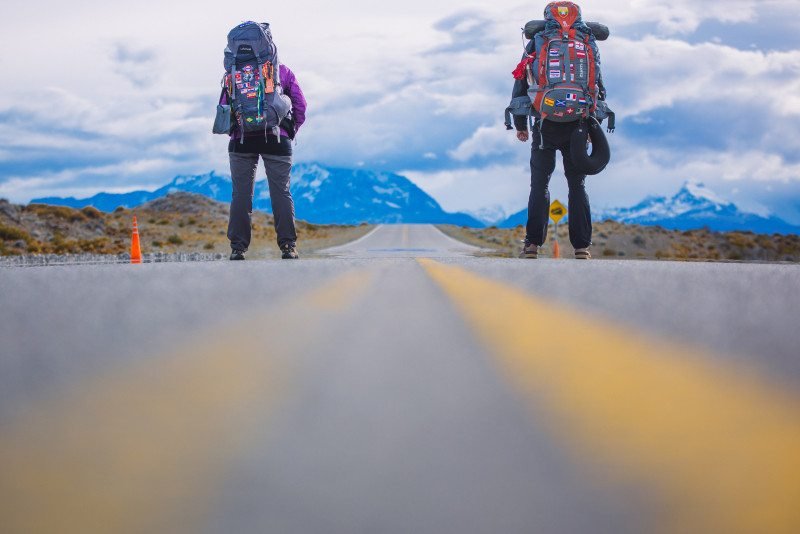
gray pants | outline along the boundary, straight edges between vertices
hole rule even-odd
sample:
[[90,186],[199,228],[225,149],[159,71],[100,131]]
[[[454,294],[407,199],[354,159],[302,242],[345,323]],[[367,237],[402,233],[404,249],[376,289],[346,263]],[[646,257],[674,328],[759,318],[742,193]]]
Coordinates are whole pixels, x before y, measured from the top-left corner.
[[[251,222],[254,188],[259,156],[259,154],[229,153],[232,181],[232,197],[227,235],[232,249],[246,251],[249,247],[251,239]],[[288,243],[294,244],[297,240],[294,215],[294,205],[290,190],[290,174],[292,163],[292,157],[261,154],[263,160],[268,181],[278,245],[282,246]]]

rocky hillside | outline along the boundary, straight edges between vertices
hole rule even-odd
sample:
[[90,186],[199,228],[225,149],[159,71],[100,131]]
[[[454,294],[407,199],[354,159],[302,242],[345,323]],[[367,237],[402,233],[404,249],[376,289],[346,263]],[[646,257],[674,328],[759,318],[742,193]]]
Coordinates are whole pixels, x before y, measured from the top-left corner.
[[[63,254],[119,254],[129,251],[133,215],[138,217],[142,253],[204,252],[229,253],[229,245],[226,236],[229,206],[201,195],[188,193],[173,193],[131,209],[119,208],[111,213],[104,213],[93,207],[75,208],[37,204],[16,205],[0,199],[0,255]],[[298,245],[301,252],[332,246],[355,239],[369,230],[367,226],[338,226],[314,225],[298,221]],[[271,215],[261,212],[253,212],[253,240],[250,257],[268,257],[276,255],[275,234]]]
[[[658,259],[724,261],[777,261],[800,262],[800,236],[774,234],[770,235],[739,231],[727,232],[715,232],[708,229],[681,231],[655,227],[606,221],[594,224],[594,244],[591,249],[594,258],[619,259]],[[510,229],[489,228],[483,229],[472,229],[441,225],[441,230],[455,238],[490,250],[489,255],[505,257],[516,257],[521,249],[521,242],[525,236],[524,227],[520,226]],[[574,252],[569,243],[567,224],[560,224],[558,232],[558,238],[562,257],[572,258]],[[552,254],[553,227],[552,223],[543,253],[547,257]]]
[[[137,215],[143,253],[228,253],[227,228],[228,206],[202,195],[178,192],[156,199],[132,209],[119,208],[111,213],[104,213],[92,207],[74,208],[33,204],[21,207],[0,199],[0,255],[73,254],[121,254],[129,251],[132,217]],[[800,262],[800,236],[743,232],[714,232],[706,229],[683,231],[607,221],[595,224],[593,255],[598,258],[773,261]],[[487,228],[477,229],[445,225],[440,228],[457,239],[492,250],[491,255],[513,257],[517,255],[525,230],[520,226],[510,229]],[[365,234],[371,228],[365,225],[355,226],[314,225],[298,221],[299,247],[303,253],[347,242]],[[254,228],[250,257],[275,257],[277,251],[271,215],[257,211],[253,214]],[[566,224],[559,227],[559,241],[564,258],[572,256]],[[552,228],[545,254],[552,250]]]

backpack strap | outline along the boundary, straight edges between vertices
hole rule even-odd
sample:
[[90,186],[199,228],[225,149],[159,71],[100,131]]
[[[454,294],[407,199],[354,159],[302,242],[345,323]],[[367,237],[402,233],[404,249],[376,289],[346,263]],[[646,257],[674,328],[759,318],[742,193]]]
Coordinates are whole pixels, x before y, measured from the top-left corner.
[[[230,70],[231,82],[232,85],[235,85],[236,81],[235,75],[236,73],[236,67],[237,51],[233,51],[232,57],[233,57]],[[233,100],[235,97],[235,91],[232,91],[231,99]]]
[[535,127],[539,134],[539,149],[544,151],[543,135],[542,130],[544,118],[534,120],[531,116],[531,132],[533,132]]
[[[237,60],[236,62],[238,50],[239,49],[232,51],[232,55],[233,59],[231,65],[231,83],[234,87],[236,83],[236,78],[237,66],[236,68]],[[244,128],[241,117],[241,113],[236,112],[237,122],[237,126],[239,127],[240,139],[240,144],[244,144]],[[233,109],[233,104],[236,99],[235,97],[236,91],[234,90],[231,95],[231,103]]]
[[574,48],[569,48],[569,43],[574,41],[569,40],[568,36],[565,32],[563,42],[563,48],[562,52],[564,69],[564,74],[565,82],[571,83],[572,61],[571,54],[575,53],[574,52]]
[[587,93],[591,96],[592,100],[591,112],[595,112],[597,105],[597,92],[594,90],[597,83],[597,77],[594,48],[591,45],[590,38],[587,34],[584,41],[586,50],[588,73]]
[[266,95],[275,92],[274,67],[271,62],[267,62],[261,66],[261,81]]

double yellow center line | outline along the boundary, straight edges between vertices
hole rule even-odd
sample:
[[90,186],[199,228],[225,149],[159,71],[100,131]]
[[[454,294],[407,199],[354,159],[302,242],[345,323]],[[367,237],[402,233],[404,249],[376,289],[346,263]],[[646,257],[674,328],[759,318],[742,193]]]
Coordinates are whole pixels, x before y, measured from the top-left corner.
[[[690,347],[653,340],[609,322],[546,303],[515,288],[430,260],[417,260],[454,303],[522,396],[550,416],[550,428],[589,468],[608,476],[609,485],[634,482],[656,490],[658,514],[650,531],[705,533],[800,533],[800,400],[771,388],[757,377],[712,363],[719,360]],[[281,332],[338,313],[365,293],[373,276],[356,271],[295,299],[298,304],[259,316],[247,325],[208,337],[196,345],[92,381],[83,388],[33,407],[18,422],[4,425],[0,443],[0,529],[3,533],[194,532],[207,525],[207,504],[216,501],[213,480],[221,477],[250,437],[241,431],[262,424],[278,401],[287,371],[281,363],[308,348],[308,338],[292,336],[292,346],[264,347],[264,330]]]
[[424,258],[419,262],[457,306],[510,378],[531,402],[544,407],[552,416],[552,428],[570,443],[586,464],[620,476],[620,481],[636,481],[658,489],[660,517],[653,518],[653,531],[700,533],[800,533],[800,403],[797,398],[780,393],[753,376],[712,364],[713,357],[692,348],[647,338],[612,323],[543,302],[512,287]]

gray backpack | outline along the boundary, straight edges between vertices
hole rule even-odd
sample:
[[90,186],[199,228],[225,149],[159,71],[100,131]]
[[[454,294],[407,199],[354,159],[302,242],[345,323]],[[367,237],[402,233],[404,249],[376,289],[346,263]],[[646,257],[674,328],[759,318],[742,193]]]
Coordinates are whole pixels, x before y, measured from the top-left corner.
[[223,91],[228,93],[231,117],[237,124],[243,142],[245,133],[263,131],[265,136],[270,130],[280,141],[280,123],[291,113],[291,100],[283,94],[280,79],[280,67],[277,48],[272,39],[269,24],[249,21],[238,25],[229,32],[227,39],[227,46],[224,52],[224,66],[226,74],[223,79]]

